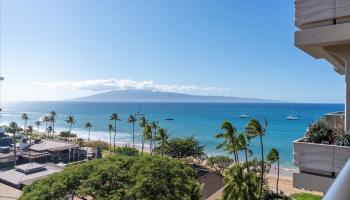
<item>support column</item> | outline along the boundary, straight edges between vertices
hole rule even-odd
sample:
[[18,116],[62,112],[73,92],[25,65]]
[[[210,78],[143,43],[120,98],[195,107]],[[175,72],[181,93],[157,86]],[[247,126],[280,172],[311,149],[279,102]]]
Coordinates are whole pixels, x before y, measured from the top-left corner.
[[348,58],[346,62],[345,73],[345,77],[346,89],[345,94],[346,92],[345,109],[345,129],[348,133],[350,130],[350,58]]

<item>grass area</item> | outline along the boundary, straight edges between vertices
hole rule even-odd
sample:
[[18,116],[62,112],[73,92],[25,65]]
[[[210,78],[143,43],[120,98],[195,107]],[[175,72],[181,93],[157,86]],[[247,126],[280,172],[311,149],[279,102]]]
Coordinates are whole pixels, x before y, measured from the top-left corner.
[[296,200],[321,200],[322,198],[322,196],[310,194],[304,193],[295,193],[297,194],[293,194],[289,197]]

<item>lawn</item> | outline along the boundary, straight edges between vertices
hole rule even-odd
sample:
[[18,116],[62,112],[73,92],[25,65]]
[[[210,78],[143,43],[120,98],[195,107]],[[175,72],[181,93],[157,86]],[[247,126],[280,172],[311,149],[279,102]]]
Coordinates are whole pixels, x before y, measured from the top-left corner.
[[299,200],[321,200],[322,198],[322,196],[310,194],[304,193],[295,193],[297,194],[293,194],[290,196],[292,199]]

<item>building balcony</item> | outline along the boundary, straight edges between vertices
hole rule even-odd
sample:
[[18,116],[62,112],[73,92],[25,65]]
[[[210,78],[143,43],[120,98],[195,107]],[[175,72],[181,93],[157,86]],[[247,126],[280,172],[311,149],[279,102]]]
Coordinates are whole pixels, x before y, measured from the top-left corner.
[[295,0],[295,24],[298,28],[303,29],[313,28],[318,27],[327,26],[337,24],[346,23],[350,22],[350,2],[347,0]]
[[[293,164],[299,168],[299,172],[293,174],[293,185],[298,188],[302,188],[315,191],[326,192],[345,165],[350,157],[350,146],[341,146],[334,144],[329,144],[329,140],[326,135],[323,141],[318,141],[319,143],[310,142],[310,139],[304,137],[293,142]],[[328,127],[334,130],[344,130],[344,112],[332,112],[324,115],[324,120]]]

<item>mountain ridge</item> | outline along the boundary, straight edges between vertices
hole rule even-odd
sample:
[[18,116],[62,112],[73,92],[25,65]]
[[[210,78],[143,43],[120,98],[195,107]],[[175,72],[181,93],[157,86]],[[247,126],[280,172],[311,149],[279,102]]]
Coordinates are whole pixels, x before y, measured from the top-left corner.
[[199,95],[195,95],[179,93],[171,92],[165,92],[145,90],[139,90],[132,89],[128,90],[115,90],[96,94],[67,100],[65,101],[88,102],[172,102],[205,103],[266,103],[281,103],[281,101],[275,100],[264,99],[256,98],[250,98],[227,96],[219,96]]

